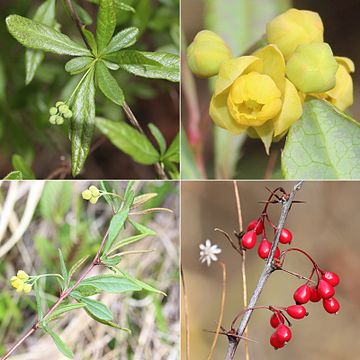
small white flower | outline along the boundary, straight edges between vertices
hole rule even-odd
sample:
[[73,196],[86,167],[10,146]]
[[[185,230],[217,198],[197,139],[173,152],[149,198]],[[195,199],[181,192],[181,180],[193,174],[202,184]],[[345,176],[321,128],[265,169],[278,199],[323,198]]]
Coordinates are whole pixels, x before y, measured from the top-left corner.
[[201,244],[199,245],[200,251],[200,255],[199,262],[200,260],[203,264],[206,260],[207,266],[210,266],[212,260],[213,261],[217,261],[218,259],[219,258],[215,255],[221,253],[222,250],[216,245],[217,244],[212,245],[210,240],[208,238],[205,243],[206,244]]

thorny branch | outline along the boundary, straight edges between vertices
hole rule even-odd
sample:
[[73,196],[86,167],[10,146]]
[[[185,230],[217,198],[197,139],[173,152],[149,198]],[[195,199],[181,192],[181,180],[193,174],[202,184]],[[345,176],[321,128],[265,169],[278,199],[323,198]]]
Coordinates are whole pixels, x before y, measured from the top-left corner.
[[[275,269],[273,263],[275,252],[279,242],[280,234],[283,228],[288,214],[296,194],[302,187],[303,181],[301,181],[295,185],[288,198],[282,202],[282,208],[280,217],[272,247],[268,258],[263,271],[260,277],[257,285],[247,307],[251,309],[255,307],[264,286],[266,282],[271,274]],[[235,354],[241,338],[247,326],[253,311],[254,310],[250,310],[245,312],[239,325],[237,331],[237,338],[233,337],[229,337],[229,342],[226,356],[224,360],[232,360]]]

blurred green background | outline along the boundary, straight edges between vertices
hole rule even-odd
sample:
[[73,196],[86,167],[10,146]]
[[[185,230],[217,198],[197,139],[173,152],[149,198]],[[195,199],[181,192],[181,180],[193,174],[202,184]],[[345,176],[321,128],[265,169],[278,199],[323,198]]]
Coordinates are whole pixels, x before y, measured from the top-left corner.
[[[70,57],[47,54],[34,79],[29,85],[25,87],[25,49],[7,31],[5,21],[6,15],[15,14],[31,17],[42,2],[37,0],[28,1],[13,0],[0,2],[0,36],[1,40],[0,57],[0,179],[12,170],[12,158],[14,154],[19,154],[35,173],[37,179],[46,179],[57,169],[63,167],[68,170],[65,174],[69,178],[70,148],[66,126],[58,127],[49,125],[49,109],[56,101],[64,99],[80,76],[70,76],[63,67]],[[123,89],[126,99],[141,124],[148,134],[147,124],[151,122],[159,126],[169,145],[179,130],[179,105],[178,84],[162,80],[143,79],[117,70],[114,75]],[[118,30],[131,26],[137,26],[141,31],[136,48],[140,50],[155,51],[155,50],[178,53],[179,45],[179,0],[122,0],[136,9],[136,14],[120,11],[117,20]],[[100,133],[96,132],[93,141],[93,149],[85,164],[85,168],[80,177],[94,179],[108,179],[155,178],[152,167],[138,164],[102,137]],[[114,104],[97,91],[96,102],[96,115],[115,120],[125,119],[120,107]],[[61,31],[80,42],[82,41],[73,22],[65,12],[61,1],[57,1],[57,20],[61,25]],[[88,12],[88,19],[94,22],[87,27],[94,32],[96,23],[97,6],[86,0],[77,1]]]
[[[81,192],[91,185],[100,186],[97,182],[74,181],[70,182],[13,181],[0,183],[0,356],[34,323],[36,316],[35,297],[34,290],[28,295],[18,295],[9,283],[9,278],[21,269],[31,275],[61,272],[56,249],[61,248],[69,268],[87,253],[92,260],[112,217],[112,210],[102,197],[94,206],[81,198]],[[54,328],[76,355],[77,360],[104,359],[114,360],[123,359],[178,359],[180,334],[179,315],[178,250],[178,186],[176,182],[160,182],[136,182],[137,193],[155,192],[159,194],[144,207],[168,207],[174,213],[160,212],[137,216],[137,221],[153,229],[158,234],[128,246],[123,250],[154,250],[148,253],[124,256],[119,266],[127,272],[167,293],[166,297],[144,291],[118,295],[101,293],[99,300],[107,304],[113,313],[115,322],[132,330],[132,334],[105,326],[94,321],[82,310],[78,310],[53,323]],[[27,360],[64,359],[48,335],[38,331],[27,340],[11,358]],[[53,304],[59,294],[59,285],[52,277],[41,283],[48,305]],[[107,182],[109,188],[115,189],[118,194],[123,194],[127,181]],[[133,229],[127,226],[121,236],[133,236]],[[94,270],[93,274],[106,270],[99,268]]]
[[[183,50],[184,57],[186,48],[199,30],[210,29],[220,34],[231,47],[234,54],[240,55],[264,34],[267,22],[290,7],[315,11],[319,13],[323,21],[325,30],[324,37],[325,41],[329,43],[336,55],[350,57],[354,62],[356,68],[360,63],[360,49],[357,45],[360,34],[358,15],[360,11],[360,2],[356,0],[337,1],[319,0],[315,1],[307,0],[190,0],[182,0],[182,29],[184,33]],[[200,142],[194,143],[195,161],[200,169],[199,171],[189,164],[188,157],[182,159],[183,169],[183,178],[197,178],[204,177],[205,170],[208,178],[234,178],[245,179],[282,178],[280,168],[280,153],[283,146],[283,141],[272,145],[273,153],[271,163],[260,141],[247,138],[246,135],[234,135],[213,125],[208,113],[208,109],[211,95],[209,91],[209,82],[205,79],[194,78],[195,85],[193,89],[185,68],[186,64],[183,60],[182,109],[182,126],[187,129],[190,119],[199,126],[200,134]],[[356,70],[353,75],[354,87],[354,105],[345,111],[360,121],[360,71]],[[191,102],[189,102],[186,93],[190,94]],[[201,162],[201,152],[203,152],[203,158]]]
[[[305,182],[295,199],[306,201],[306,204],[294,204],[285,226],[293,232],[292,246],[302,248],[310,254],[322,269],[336,272],[341,278],[341,282],[336,289],[336,297],[342,306],[338,315],[330,315],[324,311],[321,303],[310,303],[305,306],[310,313],[305,319],[292,321],[293,338],[286,347],[276,351],[269,345],[269,338],[273,331],[269,323],[271,312],[264,310],[257,310],[252,316],[249,327],[249,337],[259,343],[249,343],[251,360],[301,360],[305,359],[312,360],[326,359],[337,360],[359,360],[360,347],[357,337],[360,318],[360,271],[359,264],[360,252],[358,215],[359,211],[358,199],[360,193],[359,182]],[[218,263],[214,263],[209,267],[199,262],[199,244],[208,239],[220,246],[222,250],[219,259],[226,264],[228,277],[225,309],[223,325],[228,330],[233,319],[243,306],[241,271],[241,259],[221,234],[213,231],[217,226],[232,235],[234,230],[238,231],[238,223],[233,184],[232,182],[182,182],[181,225],[181,245],[182,263],[185,275],[189,308],[191,359],[205,359],[210,349],[214,334],[208,333],[203,330],[215,330],[219,315],[222,286],[222,270]],[[272,189],[282,185],[289,192],[293,187],[295,182],[238,182],[240,193],[244,226],[259,215],[263,207],[258,201],[266,200],[269,194],[265,187]],[[287,306],[294,303],[292,297],[294,290],[304,282],[283,272],[275,272],[266,284],[257,305],[270,305]],[[257,256],[257,247],[247,253],[248,298],[252,294],[265,263]],[[290,252],[286,261],[286,268],[306,276],[310,273],[312,266],[303,256]],[[220,335],[213,359],[224,359],[227,346],[227,338]],[[273,205],[270,209],[270,218],[277,224],[281,205]],[[182,302],[182,354],[185,359],[184,307]],[[234,359],[244,359],[244,346],[242,342]]]

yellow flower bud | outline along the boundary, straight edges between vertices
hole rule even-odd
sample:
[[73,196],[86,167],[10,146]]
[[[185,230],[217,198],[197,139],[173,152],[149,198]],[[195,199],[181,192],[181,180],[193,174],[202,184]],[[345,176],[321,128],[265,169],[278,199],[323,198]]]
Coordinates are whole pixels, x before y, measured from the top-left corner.
[[24,285],[24,282],[22,282],[20,283],[19,284],[16,288],[16,292],[21,293],[23,291],[25,283]]
[[276,44],[283,54],[286,60],[289,58],[299,45],[312,43],[315,42],[323,42],[323,34],[324,30],[322,21],[318,13],[310,11],[296,9],[292,8],[275,18],[267,24],[267,38],[269,43]]
[[85,200],[90,200],[92,196],[92,195],[91,191],[87,189],[88,190],[83,191],[82,194],[82,198]]
[[334,57],[330,46],[326,43],[313,43],[298,46],[298,47],[288,61],[286,68],[286,74],[288,78],[296,87],[299,91],[306,93],[315,93],[327,91],[333,88],[336,82],[336,73],[338,69],[338,65]]
[[23,291],[24,293],[28,293],[32,290],[32,286],[30,284],[26,284],[26,282],[23,286]]
[[228,60],[232,57],[232,53],[230,49],[226,44],[222,38],[213,32],[204,29],[197,34],[187,50],[187,58],[189,66],[192,72],[198,76],[203,77],[210,77],[218,74],[220,66],[224,61]]
[[23,270],[19,270],[17,273],[17,277],[22,280],[26,281],[29,277],[27,273],[26,274]]
[[13,276],[10,280],[10,282],[11,286],[15,288],[16,289],[24,282],[16,276]]
[[96,204],[99,198],[100,197],[91,197],[91,199],[89,200],[91,204]]
[[89,187],[89,189],[93,197],[98,197],[100,195],[100,191],[96,188],[98,187],[96,187],[92,185],[92,186]]

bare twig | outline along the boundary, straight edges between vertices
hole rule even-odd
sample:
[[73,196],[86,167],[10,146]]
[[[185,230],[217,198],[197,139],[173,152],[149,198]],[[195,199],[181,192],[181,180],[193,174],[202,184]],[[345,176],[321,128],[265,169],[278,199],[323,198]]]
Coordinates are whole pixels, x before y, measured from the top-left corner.
[[228,233],[221,229],[217,228],[215,228],[214,231],[217,231],[223,234],[227,239],[230,243],[231,245],[234,249],[235,250],[240,254],[242,255],[242,251],[238,248],[231,238]]
[[[254,308],[265,284],[271,274],[275,269],[273,263],[275,252],[279,242],[280,234],[284,226],[285,222],[293,201],[296,194],[301,188],[303,181],[301,181],[295,185],[288,198],[282,202],[282,208],[280,217],[270,254],[268,258],[263,271],[260,277],[257,285],[255,289],[248,305],[248,308]],[[239,325],[237,330],[237,334],[239,337],[242,336],[247,326],[253,311],[254,310],[246,311]],[[240,338],[236,339],[229,340],[229,343],[225,360],[231,360],[233,359],[239,343],[240,342]]]
[[185,327],[185,331],[186,335],[185,339],[186,353],[186,360],[190,360],[190,337],[189,318],[189,314],[188,301],[185,283],[185,279],[182,265],[180,265],[181,278],[182,286],[183,297],[184,307]]

